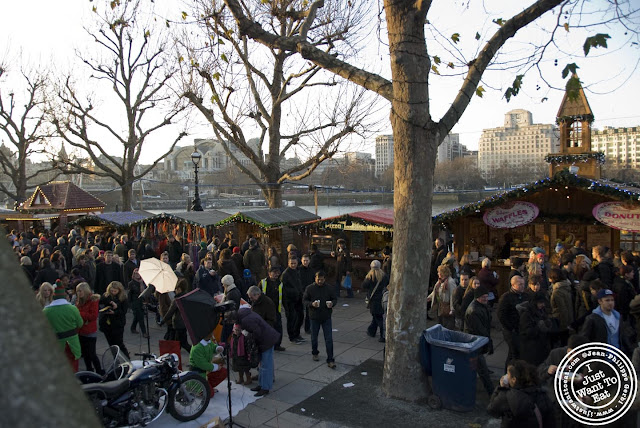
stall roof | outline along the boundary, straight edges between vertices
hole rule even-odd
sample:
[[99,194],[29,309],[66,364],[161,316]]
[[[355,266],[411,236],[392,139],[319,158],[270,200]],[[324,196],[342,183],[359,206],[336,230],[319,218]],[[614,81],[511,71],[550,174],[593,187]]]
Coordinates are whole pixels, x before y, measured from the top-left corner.
[[[319,220],[307,221],[296,226],[316,226],[322,228],[336,228],[348,230],[391,231],[393,228],[394,214],[394,209],[375,209],[377,210],[362,211],[354,212],[332,217],[324,218]],[[352,225],[346,225],[349,221]],[[357,226],[353,226],[354,222]]]
[[84,225],[82,224],[93,223],[106,224],[118,227],[126,227],[132,223],[146,219],[153,216],[154,214],[146,211],[138,210],[134,210],[132,211],[108,212],[85,216],[75,221],[70,223],[70,225],[77,224]]
[[47,184],[38,186],[30,197],[21,205],[21,209],[29,211],[38,210],[52,210],[77,211],[88,210],[101,211],[105,208],[105,203],[91,194],[69,181],[55,181]]
[[218,210],[207,210],[205,211],[195,211],[175,213],[161,213],[147,218],[132,222],[131,225],[135,225],[161,219],[169,219],[177,222],[195,225],[201,227],[217,226],[230,216],[228,214]]
[[310,220],[315,220],[321,218],[312,213],[299,207],[288,207],[269,209],[264,209],[241,211],[227,218],[223,223],[240,222],[244,222],[254,224],[264,228],[271,228],[298,223]]
[[615,200],[626,201],[638,205],[640,200],[640,187],[624,184],[602,179],[596,180],[578,176],[565,169],[560,171],[550,178],[546,178],[503,193],[499,193],[482,200],[464,205],[433,217],[433,224],[444,224],[462,217],[504,204],[506,202],[516,200],[558,186],[571,186],[595,194],[608,197]]

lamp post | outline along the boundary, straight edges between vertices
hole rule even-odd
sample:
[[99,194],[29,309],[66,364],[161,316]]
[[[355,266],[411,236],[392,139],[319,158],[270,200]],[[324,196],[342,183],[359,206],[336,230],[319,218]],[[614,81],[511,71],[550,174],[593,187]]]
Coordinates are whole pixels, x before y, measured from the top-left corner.
[[195,151],[191,154],[191,158],[194,165],[195,171],[195,193],[193,203],[191,207],[192,211],[203,211],[199,195],[198,182],[198,167],[202,156],[197,150],[193,150]]

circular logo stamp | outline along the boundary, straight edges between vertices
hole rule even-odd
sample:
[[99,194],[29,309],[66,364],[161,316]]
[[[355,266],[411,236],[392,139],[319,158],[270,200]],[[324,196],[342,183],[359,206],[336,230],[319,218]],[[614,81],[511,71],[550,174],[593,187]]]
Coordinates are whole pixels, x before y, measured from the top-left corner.
[[634,368],[628,357],[618,349],[608,344],[598,342],[585,344],[574,349],[563,358],[558,367],[554,381],[554,390],[560,406],[569,416],[578,422],[586,425],[599,426],[611,423],[622,417],[629,409],[635,400],[638,384],[638,379]]

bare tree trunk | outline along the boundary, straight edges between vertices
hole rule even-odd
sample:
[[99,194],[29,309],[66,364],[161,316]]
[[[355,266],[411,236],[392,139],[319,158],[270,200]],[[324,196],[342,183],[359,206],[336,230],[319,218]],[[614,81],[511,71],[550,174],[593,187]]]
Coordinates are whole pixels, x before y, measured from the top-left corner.
[[428,394],[427,383],[419,362],[419,338],[426,325],[427,296],[431,249],[431,216],[433,180],[438,141],[430,119],[427,75],[430,68],[423,31],[426,12],[416,10],[412,2],[398,2],[386,1],[385,5],[388,25],[394,95],[390,117],[394,139],[394,260],[391,276],[389,308],[387,322],[385,368],[383,378],[383,389],[387,395],[410,401],[416,401],[426,398]]
[[3,407],[3,426],[14,427],[38,427],[53,426],[76,427],[100,427],[93,409],[78,384],[66,358],[58,345],[56,337],[37,302],[15,257],[5,241],[0,246],[0,270],[6,283],[12,286],[5,287],[0,304],[0,317],[3,321],[3,326],[0,330],[0,341],[2,348],[0,355],[0,365],[3,369],[3,385],[0,389],[0,401]]
[[264,197],[270,208],[280,208],[283,206],[282,189],[280,184],[275,184],[268,186],[262,187],[262,192]]
[[122,186],[121,192],[122,194],[122,211],[132,211],[133,190],[132,186],[134,186],[130,180],[127,180],[126,184]]

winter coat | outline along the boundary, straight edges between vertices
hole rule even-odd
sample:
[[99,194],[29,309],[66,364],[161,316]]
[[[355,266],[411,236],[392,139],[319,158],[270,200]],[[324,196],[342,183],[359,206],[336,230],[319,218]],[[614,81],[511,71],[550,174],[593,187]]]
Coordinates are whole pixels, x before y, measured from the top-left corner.
[[78,309],[83,320],[83,326],[79,329],[78,334],[82,336],[85,336],[97,333],[97,321],[99,313],[99,305],[100,295],[95,294],[88,298],[83,305],[77,305]]
[[524,304],[524,309],[520,315],[519,325],[520,343],[520,354],[522,359],[536,366],[542,363],[547,357],[551,349],[548,338],[548,333],[552,327],[552,323],[545,309],[539,310],[536,302],[528,302]]
[[299,271],[296,269],[287,268],[281,276],[281,280],[283,285],[283,300],[287,301],[294,302],[301,298],[304,291],[303,285],[301,282]]
[[314,273],[324,269],[324,254],[319,251],[310,254],[310,261],[309,266],[314,272]]
[[233,301],[235,304],[236,310],[240,308],[241,300],[241,293],[238,287],[236,287],[235,284],[227,286],[226,292],[225,290],[223,301]]
[[[594,310],[592,314],[587,317],[580,333],[592,342],[612,343],[615,339],[610,336],[601,308],[599,307]],[[630,326],[621,319],[620,313],[613,309],[612,313],[619,322],[618,335],[619,349],[631,358],[634,349],[637,344],[634,330]]]
[[[369,307],[371,315],[382,315],[384,312],[382,305],[382,297],[386,288],[389,283],[389,278],[385,273],[376,289],[377,282],[366,277],[362,284],[362,288],[368,290],[368,294],[370,301],[370,307]],[[373,294],[374,288],[376,288],[375,292]]]
[[347,249],[343,250],[338,248],[335,253],[336,257],[336,266],[337,276],[340,277],[346,275],[346,272],[352,272],[352,260],[350,254]]
[[613,283],[615,276],[615,268],[611,259],[603,259],[593,269],[596,273],[599,279],[609,288],[613,287]]
[[464,319],[463,302],[463,298],[467,289],[460,286],[458,286],[454,291],[452,299],[452,305],[454,310],[454,314],[456,319]]
[[239,271],[236,265],[233,260],[229,259],[225,260],[218,260],[218,268],[217,272],[221,279],[226,275],[231,275],[234,280],[234,284],[239,284],[242,282],[242,278],[241,271]]
[[[315,283],[313,283],[306,287],[303,297],[303,304],[309,308],[309,318],[312,320],[322,322],[331,318],[332,312],[332,308],[328,308],[326,304],[327,300],[332,302],[332,307],[337,304],[337,300],[334,287],[327,285],[320,286]],[[312,306],[312,304],[315,300],[319,300],[320,304],[318,308]]]
[[184,295],[186,293],[177,293],[171,303],[168,310],[163,318],[163,323],[169,323],[174,329],[178,330],[182,329],[186,329],[181,313],[178,309],[176,299]]
[[[522,388],[507,388],[499,386],[495,390],[486,411],[492,416],[502,418],[501,428],[538,428],[541,426],[545,428],[551,428],[555,427],[555,422],[553,410],[553,404],[545,391],[541,387],[533,386]],[[536,405],[542,417],[542,425],[540,425],[535,412]]]
[[183,249],[182,245],[176,239],[172,242],[167,241],[166,248],[169,258],[169,262],[172,267],[176,266],[178,262],[180,262],[181,256],[182,258]]
[[124,263],[123,268],[123,280],[124,280],[123,284],[126,285],[132,280],[133,271],[137,268],[139,268],[140,263],[137,259],[135,262],[130,260],[128,260]]
[[576,324],[580,325],[584,322],[584,318],[591,313],[593,309],[597,306],[597,302],[594,299],[591,293],[589,285],[590,285],[590,281],[581,281],[579,286],[576,289],[576,299],[574,304],[574,308],[575,320]]
[[260,352],[265,352],[274,346],[280,339],[280,334],[272,327],[258,314],[247,308],[241,308],[237,313],[238,322],[242,329],[246,330],[253,334],[256,342],[259,348]]
[[303,288],[304,289],[315,281],[315,273],[311,267],[306,267],[302,265],[299,265],[298,268],[301,284]]
[[623,321],[628,321],[630,312],[630,304],[636,294],[635,290],[631,282],[621,277],[616,277],[614,280],[612,290],[615,294],[615,309],[621,314]]
[[117,281],[125,286],[128,285],[124,283],[122,267],[116,263],[105,264],[107,263],[100,263],[96,268],[96,277],[95,292],[101,295],[105,293],[108,285],[112,282]]
[[391,254],[386,256],[385,255],[381,265],[381,269],[385,272],[386,275],[390,277],[392,264],[392,258]]
[[210,275],[209,270],[204,267],[206,266],[201,265],[195,275],[193,284],[193,288],[199,288],[213,296],[223,291],[219,274]]
[[520,316],[516,308],[516,306],[526,301],[526,295],[523,293],[517,293],[511,289],[500,297],[497,312],[498,318],[503,330],[509,332],[518,332],[520,324]]
[[264,294],[260,294],[258,299],[252,303],[252,310],[259,315],[272,327],[274,327],[277,319],[276,307],[273,301],[269,297]]
[[44,268],[39,270],[36,275],[33,281],[33,289],[37,291],[43,282],[48,282],[53,285],[59,277],[58,272],[52,267]]
[[573,313],[573,304],[571,296],[571,289],[569,281],[563,280],[564,281],[557,282],[552,285],[552,290],[550,302],[551,304],[551,318],[557,319],[559,331],[566,330],[573,321],[574,320]]
[[453,278],[449,277],[444,285],[436,286],[435,285],[431,293],[427,298],[432,300],[432,305],[437,305],[437,316],[449,316],[449,314],[441,313],[439,301],[440,302],[450,303],[450,310],[454,309],[453,308],[453,294],[455,290],[458,286]]
[[243,260],[244,267],[252,272],[252,274],[259,278],[263,278],[266,277],[266,261],[264,253],[259,247],[253,247],[255,248],[250,248],[244,253]]
[[437,272],[437,268],[441,265],[443,260],[445,259],[447,254],[447,250],[445,246],[442,246],[437,248],[433,251],[432,256],[430,275],[430,286],[433,286],[438,280]]
[[491,352],[493,347],[490,332],[491,334],[491,314],[487,306],[474,299],[469,306],[465,314],[465,318],[464,331],[467,333],[489,338],[489,344],[481,349],[481,353]]
[[243,256],[239,253],[233,253],[231,256],[231,260],[233,261],[237,268],[238,272],[242,272],[244,269]]
[[101,309],[105,307],[110,306],[112,301],[116,302],[117,307],[112,315],[105,312],[100,312],[99,323],[99,327],[101,332],[120,329],[124,329],[126,322],[126,315],[128,308],[128,304],[127,300],[121,301],[116,297],[103,295],[100,299],[100,307]]
[[139,282],[134,280],[131,280],[128,285],[128,289],[129,303],[132,311],[143,311],[143,299],[140,299],[139,296],[146,288],[143,282]]

